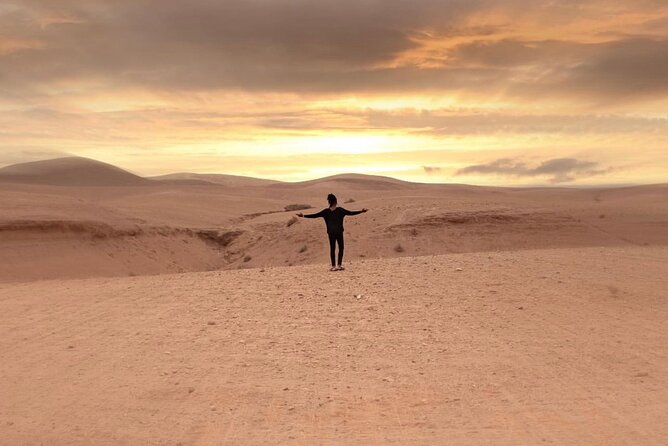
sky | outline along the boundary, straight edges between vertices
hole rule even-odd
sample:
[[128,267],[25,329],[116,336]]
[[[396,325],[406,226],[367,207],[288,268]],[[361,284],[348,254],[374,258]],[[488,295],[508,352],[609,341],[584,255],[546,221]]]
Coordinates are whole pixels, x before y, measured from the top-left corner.
[[147,176],[176,172],[223,173],[296,181],[347,172],[385,175],[413,181],[494,185],[594,185],[668,182],[668,1],[660,0],[117,0],[0,0],[0,165],[71,155],[95,158]]

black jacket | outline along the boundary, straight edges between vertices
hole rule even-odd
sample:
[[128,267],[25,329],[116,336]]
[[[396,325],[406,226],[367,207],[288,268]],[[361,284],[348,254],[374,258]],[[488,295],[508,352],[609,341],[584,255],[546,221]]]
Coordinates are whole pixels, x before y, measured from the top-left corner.
[[314,214],[307,214],[303,216],[306,218],[317,218],[321,217],[325,219],[328,234],[338,234],[344,232],[343,223],[344,217],[347,215],[357,215],[362,213],[362,211],[350,211],[340,207],[336,207],[333,211],[329,208],[326,208],[319,212]]

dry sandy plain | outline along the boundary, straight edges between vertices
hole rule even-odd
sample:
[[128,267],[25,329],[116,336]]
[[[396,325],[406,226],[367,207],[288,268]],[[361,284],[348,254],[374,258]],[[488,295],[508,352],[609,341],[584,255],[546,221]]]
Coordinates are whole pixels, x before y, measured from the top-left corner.
[[[226,176],[175,175],[148,180],[86,159],[66,159],[0,169],[0,445],[168,444],[508,444],[666,445],[668,434],[668,185],[603,189],[522,189],[410,184],[387,178],[349,175],[301,183],[283,183]],[[293,219],[285,205],[309,204],[319,211],[328,192],[335,192],[352,209],[367,207],[370,213],[346,219],[346,272],[328,272],[323,222]]]

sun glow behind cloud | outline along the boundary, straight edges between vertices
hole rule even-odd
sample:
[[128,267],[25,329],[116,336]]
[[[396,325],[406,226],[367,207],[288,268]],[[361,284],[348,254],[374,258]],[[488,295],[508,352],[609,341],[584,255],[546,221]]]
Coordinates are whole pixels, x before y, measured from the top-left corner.
[[[664,182],[668,171],[668,4],[655,1],[492,1],[418,0],[414,3],[361,1],[267,2],[195,0],[187,5],[166,0],[70,1],[56,4],[45,0],[8,1],[0,9],[0,164],[29,160],[50,151],[94,157],[149,175],[181,170],[230,173],[293,180],[344,172],[377,173],[418,181],[494,184],[543,184],[556,179],[568,184]],[[539,175],[544,162],[570,170],[560,176]],[[466,166],[490,166],[476,171],[466,170]],[[525,166],[514,171],[509,166]]]

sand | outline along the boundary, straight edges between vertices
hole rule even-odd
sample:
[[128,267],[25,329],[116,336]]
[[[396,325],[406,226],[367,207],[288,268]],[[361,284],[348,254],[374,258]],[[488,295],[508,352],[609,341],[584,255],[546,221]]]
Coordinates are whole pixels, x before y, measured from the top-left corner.
[[[281,183],[227,176],[203,175],[196,185],[186,181],[201,176],[175,175],[187,183],[168,177],[166,181],[144,179],[105,164],[77,158],[69,158],[0,169],[0,201],[4,205],[0,217],[0,257],[13,260],[0,263],[0,281],[26,281],[47,279],[125,276],[269,266],[289,266],[327,262],[327,242],[323,221],[293,220],[294,212],[284,211],[291,203],[312,205],[311,213],[324,208],[327,192],[336,192],[345,207],[352,209],[370,208],[369,214],[346,219],[346,259],[377,258],[530,249],[600,246],[645,246],[668,245],[668,184],[614,189],[531,189],[489,188],[458,185],[431,185],[408,183],[389,178],[359,175],[345,175],[298,183]],[[39,178],[34,182],[14,182],[14,172],[31,172]],[[83,183],[91,179],[90,171],[96,172],[96,182],[82,186],[62,185]],[[125,178],[123,185],[108,186],[120,177]]]
[[[668,301],[668,185],[589,189],[523,189],[414,184],[381,177],[347,175],[300,183],[283,183],[223,176],[181,174],[148,179],[90,160],[70,159],[0,169],[0,395],[0,444],[153,444],[192,445],[235,444],[668,444]],[[346,272],[329,273],[323,222],[297,219],[283,208],[291,204],[310,204],[316,212],[332,190],[349,209],[370,208],[369,213],[346,219]]]
[[3,444],[460,444],[626,444],[661,445],[668,439],[668,343],[666,302],[668,249],[632,247],[541,250],[356,261],[343,273],[330,273],[316,265],[128,278],[72,280],[0,285],[0,432]]

